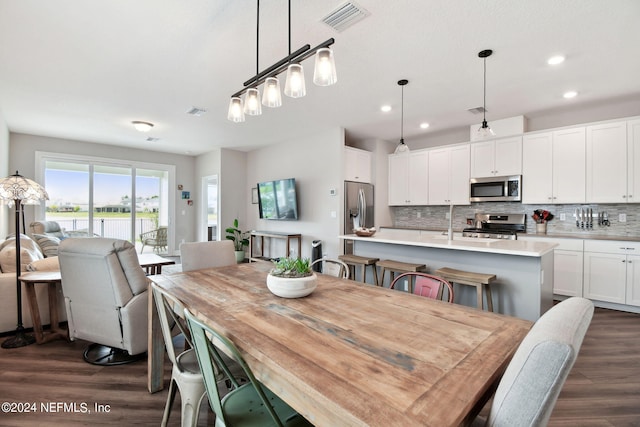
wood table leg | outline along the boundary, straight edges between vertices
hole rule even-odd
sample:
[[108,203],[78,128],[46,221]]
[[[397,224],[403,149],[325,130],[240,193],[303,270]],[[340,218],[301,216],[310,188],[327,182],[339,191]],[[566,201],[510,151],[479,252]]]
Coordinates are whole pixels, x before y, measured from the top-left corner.
[[164,356],[165,348],[159,319],[155,305],[151,283],[149,283],[148,294],[148,385],[148,389],[150,393],[154,393],[163,389],[164,385]]
[[31,313],[32,320],[34,333],[37,343],[40,344],[43,342],[43,332],[40,314],[35,291],[34,286],[34,282],[22,282],[24,285]]

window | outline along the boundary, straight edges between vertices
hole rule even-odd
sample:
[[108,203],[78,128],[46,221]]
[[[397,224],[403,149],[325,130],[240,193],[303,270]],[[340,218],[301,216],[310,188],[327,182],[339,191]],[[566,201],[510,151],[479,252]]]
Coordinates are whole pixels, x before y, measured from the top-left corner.
[[83,231],[94,235],[129,240],[142,249],[141,235],[166,226],[168,238],[166,247],[144,246],[145,253],[151,251],[172,253],[173,230],[170,221],[169,213],[174,204],[173,193],[169,191],[175,179],[175,166],[156,164],[145,164],[127,161],[36,152],[41,180],[50,197],[37,216],[40,219],[56,221],[67,231]]

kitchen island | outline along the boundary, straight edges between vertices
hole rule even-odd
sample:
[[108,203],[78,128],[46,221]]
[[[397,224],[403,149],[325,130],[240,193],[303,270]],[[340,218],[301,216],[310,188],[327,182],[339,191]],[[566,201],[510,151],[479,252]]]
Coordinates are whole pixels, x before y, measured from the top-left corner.
[[[445,267],[481,273],[494,274],[498,277],[491,288],[495,312],[535,321],[553,305],[553,249],[557,245],[545,242],[493,239],[478,239],[457,235],[450,241],[446,235],[410,230],[383,229],[371,237],[359,237],[354,234],[339,236],[340,239],[354,240],[354,254],[369,257],[415,263],[426,264],[428,272],[433,272],[439,268]],[[475,290],[467,286],[456,286],[456,303],[476,307]]]

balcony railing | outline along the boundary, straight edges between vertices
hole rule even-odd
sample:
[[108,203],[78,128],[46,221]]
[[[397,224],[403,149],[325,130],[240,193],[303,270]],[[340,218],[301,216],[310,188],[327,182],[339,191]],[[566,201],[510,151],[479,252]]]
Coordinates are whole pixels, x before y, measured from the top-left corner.
[[[127,240],[131,240],[131,219],[123,218],[97,218],[93,220],[93,233],[102,237],[106,237]],[[85,218],[61,218],[47,217],[47,220],[55,220],[64,229],[68,231],[88,231],[89,227],[89,220]],[[156,229],[153,219],[147,218],[141,218],[136,220],[135,225],[135,239],[139,241],[139,234]]]

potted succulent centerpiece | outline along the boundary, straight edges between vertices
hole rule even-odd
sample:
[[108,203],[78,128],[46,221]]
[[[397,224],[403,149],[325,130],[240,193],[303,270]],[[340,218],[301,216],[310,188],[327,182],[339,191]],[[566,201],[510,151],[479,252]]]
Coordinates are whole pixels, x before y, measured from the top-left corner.
[[275,295],[285,298],[297,298],[309,295],[316,287],[316,281],[317,277],[310,266],[310,262],[308,258],[303,259],[299,258],[281,258],[274,262],[275,266],[270,272],[267,277],[267,287]]
[[245,247],[249,245],[249,241],[247,237],[249,233],[247,232],[242,232],[239,228],[239,222],[237,218],[233,221],[233,226],[226,228],[226,239],[233,241],[236,260],[239,263],[243,262],[245,255]]

